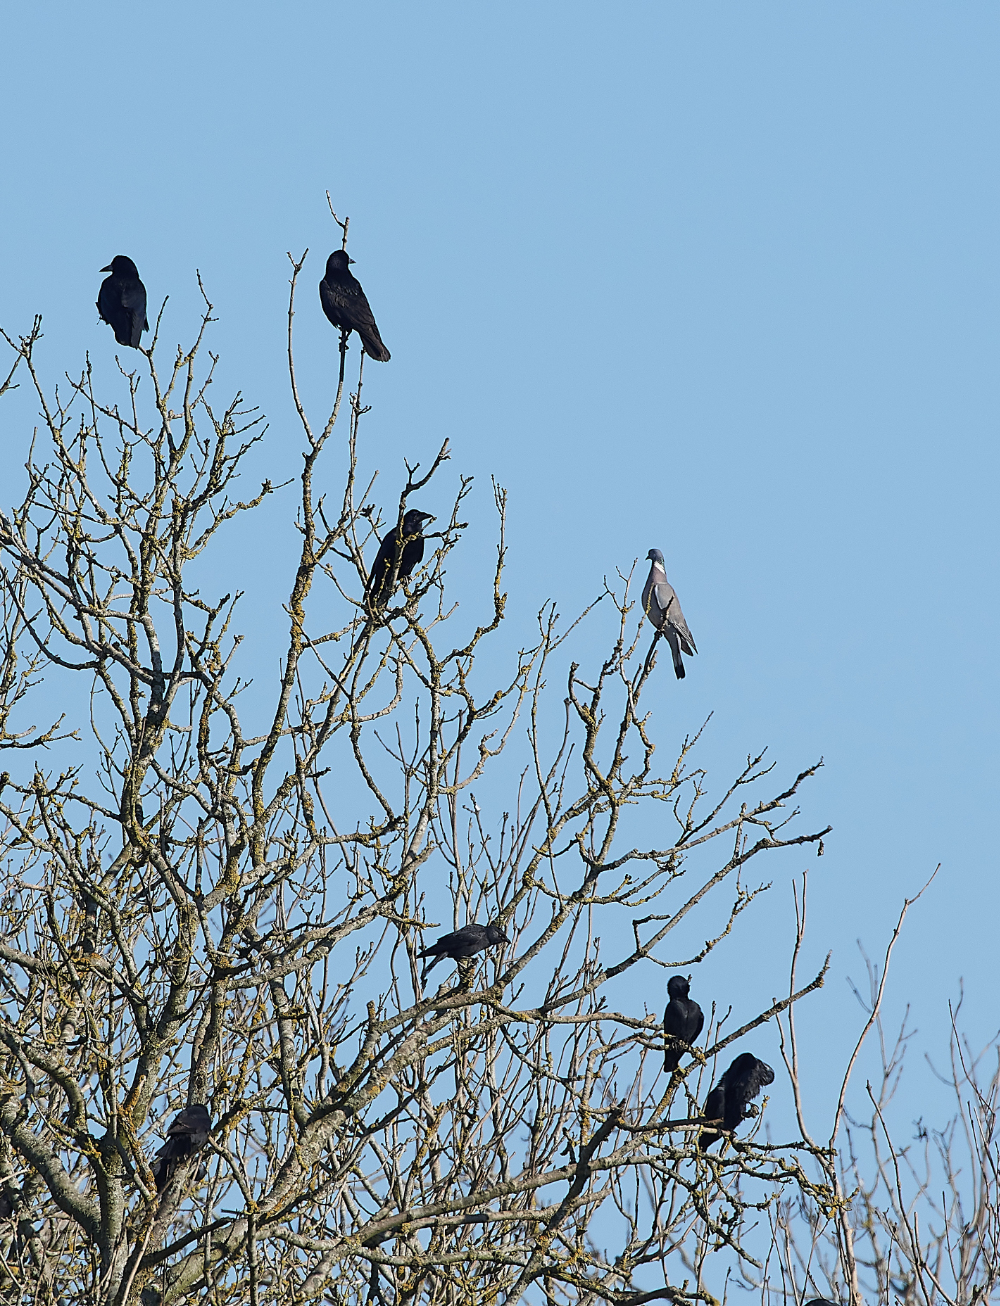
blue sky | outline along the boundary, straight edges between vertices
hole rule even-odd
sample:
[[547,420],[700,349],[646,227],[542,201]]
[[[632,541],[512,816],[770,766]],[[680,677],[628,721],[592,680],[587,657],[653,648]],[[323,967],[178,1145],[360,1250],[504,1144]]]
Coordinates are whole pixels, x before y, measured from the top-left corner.
[[[115,345],[93,310],[102,266],[118,251],[134,257],[155,304],[169,293],[165,338],[187,339],[196,313],[196,267],[218,308],[219,390],[241,389],[272,421],[255,466],[278,481],[294,472],[299,446],[283,365],[288,252],[310,248],[299,318],[299,364],[308,401],[320,406],[331,394],[336,342],[315,301],[314,284],[336,239],[323,192],[351,219],[351,250],[393,360],[367,371],[368,439],[391,504],[405,457],[426,459],[447,435],[458,471],[478,477],[472,531],[452,570],[457,587],[471,583],[491,556],[490,474],[510,489],[511,641],[548,596],[568,616],[653,544],[662,548],[701,652],[681,685],[660,669],[663,750],[714,712],[701,755],[719,785],[748,753],[767,745],[785,776],[824,755],[827,767],[805,795],[806,823],[836,827],[812,883],[811,959],[834,948],[834,977],[815,1002],[816,1064],[831,1069],[858,1018],[844,977],[862,977],[854,940],[879,951],[903,900],[942,861],[942,874],[912,915],[896,961],[894,1011],[912,1002],[924,1049],[940,1047],[951,997],[964,976],[970,1032],[988,1038],[995,1012],[997,697],[998,34],[996,4],[818,3],[284,4],[74,5],[48,2],[7,11],[0,69],[5,141],[0,323],[16,332],[44,313],[43,366],[54,380],[90,354],[110,375]],[[252,559],[260,595],[275,598],[285,586],[281,541],[261,531],[224,565]],[[767,943],[788,936],[788,879],[811,860],[775,862],[775,903],[754,928]],[[33,411],[22,393],[0,413],[0,438],[19,466]],[[767,1002],[785,980],[782,965],[739,983]],[[279,646],[267,629],[256,640],[259,675],[274,667]],[[733,960],[699,983],[736,985]]]

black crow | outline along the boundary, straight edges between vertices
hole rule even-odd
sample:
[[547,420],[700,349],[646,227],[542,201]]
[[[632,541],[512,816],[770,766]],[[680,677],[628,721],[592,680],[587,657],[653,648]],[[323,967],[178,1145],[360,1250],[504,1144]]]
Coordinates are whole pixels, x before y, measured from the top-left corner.
[[[370,609],[378,611],[387,604],[392,592],[392,573],[396,561],[397,547],[400,537],[400,527],[396,526],[383,538],[371,569],[366,587],[366,599]],[[404,516],[401,529],[402,547],[396,579],[408,578],[423,558],[425,542],[422,533],[424,524],[434,520],[434,515],[411,509]]]
[[641,599],[643,610],[651,621],[665,636],[671,651],[675,673],[678,679],[684,678],[686,673],[681,654],[694,655],[697,651],[673,587],[667,582],[662,551],[654,548],[649,550],[647,557],[651,562],[650,572],[643,589]]
[[146,291],[133,261],[126,256],[116,254],[110,265],[100,270],[111,273],[100,286],[97,306],[101,319],[112,327],[117,343],[139,349],[141,333],[149,328],[146,313]]
[[685,977],[675,975],[669,980],[667,988],[669,999],[664,1018],[664,1029],[666,1040],[664,1059],[664,1069],[670,1073],[677,1068],[681,1057],[687,1049],[677,1044],[677,1039],[690,1046],[695,1042],[704,1025],[704,1015],[699,1004],[688,997],[689,983]]
[[[722,1120],[724,1129],[731,1131],[751,1114],[747,1109],[750,1101],[758,1095],[763,1087],[774,1081],[774,1070],[748,1052],[736,1057],[709,1094],[704,1109],[704,1118],[709,1121]],[[699,1148],[704,1152],[723,1136],[717,1131],[705,1129],[699,1135]]]
[[443,936],[428,948],[417,954],[421,957],[433,956],[434,960],[424,967],[422,979],[426,978],[427,974],[441,959],[448,958],[456,961],[470,957],[485,949],[502,944],[509,943],[509,939],[499,927],[491,923],[484,926],[474,922],[454,932]]
[[332,324],[349,334],[353,330],[357,331],[362,341],[364,352],[377,361],[389,361],[391,355],[381,339],[371,308],[360,284],[348,268],[354,262],[343,249],[334,251],[328,258],[325,275],[319,284],[321,302],[324,313]]
[[153,1170],[157,1191],[162,1192],[166,1187],[180,1162],[196,1153],[206,1144],[211,1127],[210,1113],[205,1105],[195,1103],[183,1109],[172,1122],[167,1132],[166,1141],[156,1154],[160,1159]]

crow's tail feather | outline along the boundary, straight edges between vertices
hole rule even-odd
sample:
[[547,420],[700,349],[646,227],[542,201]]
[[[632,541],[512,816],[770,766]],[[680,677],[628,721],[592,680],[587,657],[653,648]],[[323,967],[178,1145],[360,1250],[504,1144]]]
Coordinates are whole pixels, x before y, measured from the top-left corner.
[[[423,983],[429,973],[443,958],[442,954],[437,955],[434,955],[432,960],[424,965],[421,978],[421,982]],[[428,955],[427,952],[421,955]]]
[[385,362],[389,361],[391,356],[380,337],[377,328],[363,329],[359,327],[358,332],[361,338],[364,350],[374,361]]

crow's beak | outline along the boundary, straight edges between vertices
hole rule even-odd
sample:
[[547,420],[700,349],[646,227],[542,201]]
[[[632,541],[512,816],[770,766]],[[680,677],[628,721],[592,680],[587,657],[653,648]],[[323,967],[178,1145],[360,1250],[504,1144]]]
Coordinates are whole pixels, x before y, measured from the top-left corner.
[[112,267],[109,265],[99,270],[103,272],[109,273],[113,271]]
[[356,261],[348,255],[348,263],[353,265]]

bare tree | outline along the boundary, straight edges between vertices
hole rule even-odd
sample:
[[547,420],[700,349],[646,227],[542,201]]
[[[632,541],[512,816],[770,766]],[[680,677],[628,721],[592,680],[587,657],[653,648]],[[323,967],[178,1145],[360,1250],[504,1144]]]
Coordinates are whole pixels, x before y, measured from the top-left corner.
[[[0,742],[12,760],[0,779],[6,873],[1,904],[0,1270],[7,1299],[91,1303],[416,1303],[717,1301],[720,1264],[763,1268],[748,1231],[784,1198],[835,1205],[832,1177],[803,1171],[808,1143],[768,1144],[754,1127],[713,1154],[698,1150],[699,1110],[718,1054],[823,982],[824,971],[764,1012],[738,1012],[738,1030],[712,1020],[705,1047],[664,1076],[661,1016],[621,981],[690,966],[739,937],[740,916],[760,892],[743,874],[775,849],[816,845],[827,831],[795,832],[797,794],[816,766],[767,791],[772,768],[757,756],[713,799],[686,738],[666,768],[656,766],[651,717],[639,708],[659,647],[644,648],[629,575],[602,591],[600,611],[615,614],[609,648],[586,670],[564,659],[569,633],[549,606],[503,673],[479,657],[504,620],[505,493],[496,487],[497,562],[482,591],[455,603],[446,591],[446,563],[461,542],[471,481],[460,477],[422,565],[377,615],[362,598],[375,538],[447,476],[447,443],[425,471],[413,464],[384,522],[362,448],[364,357],[348,394],[342,487],[335,501],[316,490],[345,396],[348,350],[342,338],[337,394],[323,425],[313,425],[299,396],[291,340],[301,259],[292,260],[287,361],[304,443],[294,525],[300,539],[282,610],[252,613],[251,629],[281,621],[287,633],[280,674],[248,689],[238,593],[213,594],[213,548],[275,490],[236,498],[236,478],[265,427],[238,394],[223,411],[210,400],[209,301],[195,342],[161,365],[160,325],[135,370],[122,370],[128,403],[105,401],[92,364],[51,394],[38,376],[39,327],[7,342],[40,404],[42,429],[27,455],[26,497],[0,519],[4,630]],[[498,922],[511,943],[434,972],[437,987],[424,989],[418,953],[441,933],[472,920]],[[176,1111],[207,1104],[214,1124],[205,1149],[172,1165],[158,1193],[149,1162]],[[671,952],[671,933],[722,898],[724,922],[692,956]],[[56,701],[59,719],[36,727],[36,705]]]
[[[947,1069],[933,1071],[955,1102],[955,1114],[936,1129],[917,1120],[915,1134],[901,1142],[902,1123],[891,1116],[912,1035],[908,1010],[895,1037],[886,1030],[882,1014],[891,958],[909,909],[927,887],[905,902],[880,967],[868,962],[869,995],[859,997],[867,1016],[840,1085],[830,1136],[823,1147],[813,1143],[805,1120],[793,1007],[778,1018],[802,1136],[807,1140],[820,1187],[834,1200],[810,1200],[806,1193],[786,1195],[769,1209],[772,1238],[766,1273],[747,1277],[760,1288],[763,1301],[805,1300],[819,1293],[827,1299],[919,1306],[957,1306],[994,1300],[1000,1291],[1000,1137],[996,1128],[1000,1087],[1000,1038],[994,1037],[983,1051],[976,1053],[959,1033],[956,1011],[951,1011],[951,1034]],[[856,1120],[848,1109],[848,1091],[868,1034],[874,1034],[879,1055],[877,1084],[865,1083],[868,1112]],[[805,882],[797,900],[796,959],[805,933]],[[795,985],[795,959],[790,980]]]

